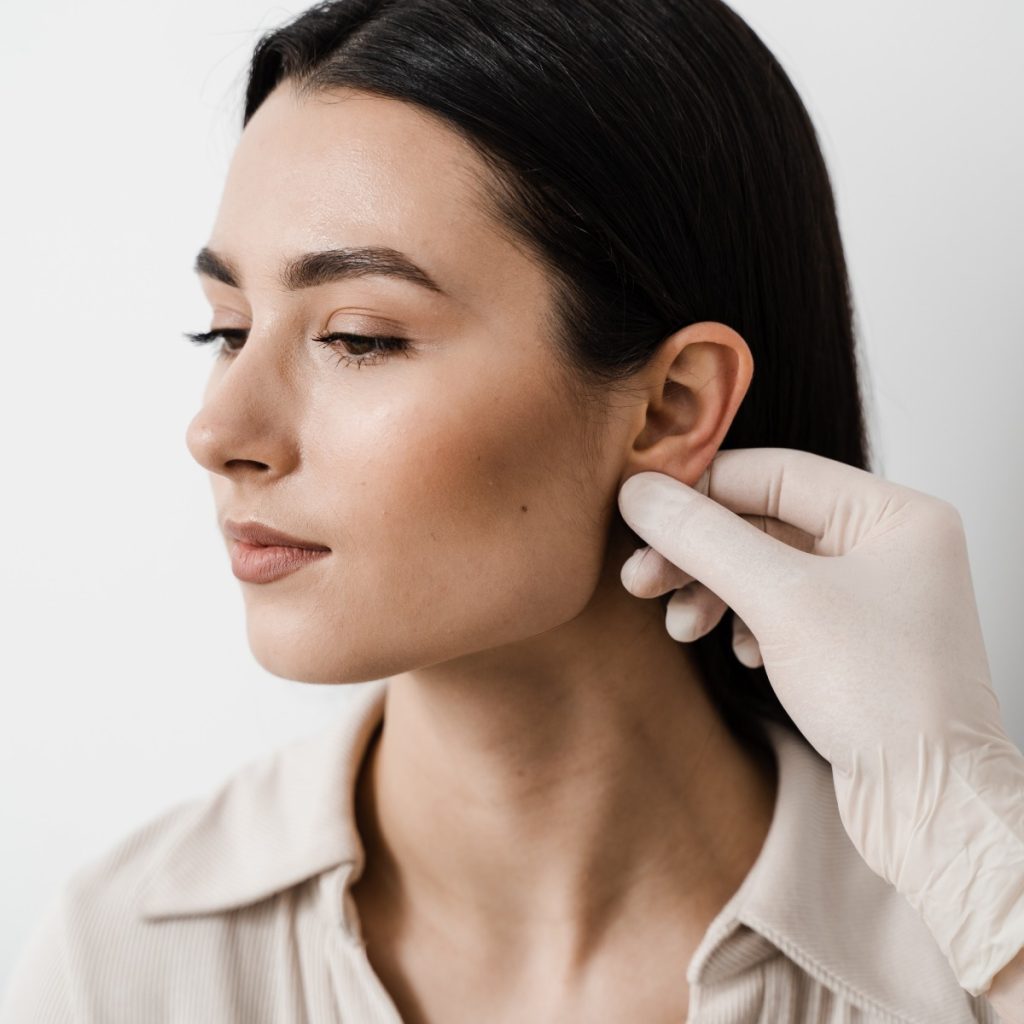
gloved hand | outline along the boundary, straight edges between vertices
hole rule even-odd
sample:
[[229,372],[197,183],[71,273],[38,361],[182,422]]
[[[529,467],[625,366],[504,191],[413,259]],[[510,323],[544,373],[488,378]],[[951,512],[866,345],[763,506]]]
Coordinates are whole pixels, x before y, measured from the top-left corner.
[[986,992],[994,976],[1024,948],[1024,756],[1003,730],[974,597],[962,520],[952,504],[837,461],[790,448],[720,450],[694,488],[662,473],[641,472],[624,481],[618,498],[623,520],[652,547],[640,549],[622,568],[623,584],[639,596],[652,597],[678,586],[665,615],[669,634],[690,640],[713,627],[727,605],[739,618],[738,639],[747,664],[761,659],[778,699],[806,738],[831,764],[841,820],[866,864],[903,894],[927,924],[963,988],[975,996]]

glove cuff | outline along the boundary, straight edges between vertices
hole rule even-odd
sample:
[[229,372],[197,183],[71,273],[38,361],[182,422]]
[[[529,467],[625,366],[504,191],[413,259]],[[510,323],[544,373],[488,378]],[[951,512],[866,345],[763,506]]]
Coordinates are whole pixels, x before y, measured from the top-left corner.
[[948,960],[961,986],[975,997],[987,991],[994,976],[1024,948],[1024,755],[1006,736],[986,734],[965,745],[959,739],[952,753],[948,744],[920,734],[913,752],[905,748],[896,756],[879,747],[853,756],[850,771],[832,771],[841,818],[853,843],[871,869],[893,885],[919,913]]

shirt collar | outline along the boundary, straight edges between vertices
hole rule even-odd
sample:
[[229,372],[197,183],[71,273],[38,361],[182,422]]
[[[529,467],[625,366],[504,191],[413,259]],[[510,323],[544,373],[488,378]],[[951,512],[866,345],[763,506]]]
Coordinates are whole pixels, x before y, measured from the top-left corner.
[[[829,765],[808,743],[781,724],[769,720],[764,722],[776,756],[778,779],[773,819],[760,853],[738,890],[717,914],[692,957],[686,974],[690,985],[715,985],[782,951],[829,988],[871,1013],[886,1013],[905,1024],[977,1024],[948,963],[910,903],[868,867],[850,841],[839,816]],[[138,907],[146,919],[226,911],[261,900],[344,863],[353,866],[339,882],[344,905],[338,920],[351,936],[359,937],[346,892],[362,869],[363,847],[356,828],[354,806],[356,777],[367,747],[383,716],[387,678],[356,685],[345,709],[327,729],[293,741],[238,770],[209,796],[192,803],[142,879]]]
[[927,927],[907,900],[864,862],[843,826],[834,790],[831,765],[790,728],[771,720],[764,721],[779,768],[774,816],[759,855],[741,885],[713,921],[692,958],[686,975],[692,985],[718,983],[782,951],[818,980],[870,1014],[911,1024],[977,1024],[964,991]]
[[364,852],[356,827],[354,803],[356,778],[369,741],[383,716],[387,678],[356,685],[344,711],[324,730],[291,741],[236,771],[210,795],[191,804],[171,836],[145,872],[138,895],[140,913],[147,918],[222,912],[256,902],[341,864],[360,864]]

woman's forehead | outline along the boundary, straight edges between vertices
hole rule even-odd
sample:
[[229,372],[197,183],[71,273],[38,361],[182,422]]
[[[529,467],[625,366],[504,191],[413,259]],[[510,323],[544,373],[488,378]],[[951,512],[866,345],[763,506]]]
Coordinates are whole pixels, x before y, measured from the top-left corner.
[[542,269],[507,238],[507,232],[491,216],[483,190],[489,171],[470,145],[437,118],[406,102],[349,90],[299,97],[287,82],[273,92],[246,125],[229,168],[212,236],[230,253],[259,253],[276,262],[288,253],[358,246],[385,246],[404,253],[429,271],[456,302],[494,304],[505,291],[522,288],[524,275],[534,287]]

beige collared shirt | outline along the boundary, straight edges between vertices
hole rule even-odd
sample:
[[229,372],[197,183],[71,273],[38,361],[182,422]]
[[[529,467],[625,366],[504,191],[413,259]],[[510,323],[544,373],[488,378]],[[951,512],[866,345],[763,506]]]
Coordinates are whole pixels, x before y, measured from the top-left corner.
[[[382,714],[387,679],[360,684],[339,717],[321,732],[291,742],[237,770],[208,796],[174,805],[71,875],[58,890],[21,955],[0,1008],[1,1024],[402,1024],[398,1012],[368,960],[350,887],[360,871],[362,848],[354,820],[354,785],[362,756]],[[847,837],[836,807],[830,768],[810,747],[780,725],[767,723],[780,767],[775,814],[761,853],[740,887],[715,918],[685,970],[690,989],[688,1024],[860,1024],[1000,1024],[988,1001],[963,991],[929,932],[905,899],[867,867]]]

